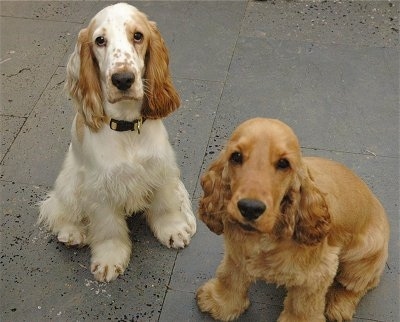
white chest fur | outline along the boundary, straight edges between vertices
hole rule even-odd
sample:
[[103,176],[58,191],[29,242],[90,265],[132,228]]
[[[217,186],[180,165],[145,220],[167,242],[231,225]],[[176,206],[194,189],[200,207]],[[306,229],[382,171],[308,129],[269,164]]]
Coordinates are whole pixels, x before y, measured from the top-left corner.
[[[129,213],[136,211],[144,210],[151,200],[156,189],[172,177],[177,177],[179,171],[176,165],[174,154],[168,140],[168,136],[164,126],[160,120],[147,120],[141,130],[140,135],[137,131],[117,132],[105,126],[99,131],[95,133],[85,128],[83,138],[79,141],[73,129],[71,151],[77,166],[80,170],[82,180],[81,189],[85,190],[84,194],[99,201],[103,199],[117,209]],[[88,200],[91,204],[94,200]]]

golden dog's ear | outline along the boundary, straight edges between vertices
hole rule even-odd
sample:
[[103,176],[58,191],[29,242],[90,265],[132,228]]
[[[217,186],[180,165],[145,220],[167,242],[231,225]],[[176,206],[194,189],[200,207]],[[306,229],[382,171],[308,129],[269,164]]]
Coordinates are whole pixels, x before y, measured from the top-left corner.
[[153,119],[161,118],[166,116],[178,108],[180,104],[179,96],[173,85],[170,74],[169,67],[169,58],[167,49],[164,41],[154,22],[150,22],[151,35],[146,55],[145,64],[145,73],[144,77],[145,81],[145,96],[141,113],[143,117]]
[[67,71],[66,89],[75,101],[77,106],[78,112],[84,116],[85,123],[93,130],[95,131],[101,128],[103,124],[105,116],[102,103],[103,99],[100,82],[99,68],[95,57],[93,54],[91,41],[89,38],[89,29],[85,28],[80,31],[75,49],[68,60]]
[[207,225],[210,230],[219,235],[219,234],[223,233],[224,228],[223,223],[223,218],[226,208],[226,201],[229,200],[231,192],[228,180],[227,170],[225,166],[226,162],[223,158],[223,151],[220,157],[215,161],[211,165],[207,172],[201,177],[201,183],[204,193],[199,205],[199,218]]
[[312,179],[312,176],[307,169],[305,176],[301,179],[300,194],[300,199],[295,220],[296,221],[293,236],[294,240],[300,243],[308,245],[313,245],[317,244],[328,235],[331,225],[331,219],[325,199],[322,192],[317,188]]
[[309,172],[305,169],[295,180],[294,186],[290,189],[281,202],[281,218],[277,223],[274,231],[278,238],[283,236],[292,238],[297,242],[301,244],[312,245],[316,245],[326,237],[330,229],[331,223],[330,216],[326,202],[322,192],[316,187]]

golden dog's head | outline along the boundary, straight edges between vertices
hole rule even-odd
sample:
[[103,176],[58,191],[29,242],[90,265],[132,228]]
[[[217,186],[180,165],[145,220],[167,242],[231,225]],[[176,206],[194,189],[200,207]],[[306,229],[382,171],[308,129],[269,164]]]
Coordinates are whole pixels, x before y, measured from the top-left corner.
[[232,135],[226,147],[212,164],[200,181],[205,194],[200,202],[199,215],[211,230],[218,234],[222,233],[227,225],[237,225],[245,233],[252,233],[269,234],[278,238],[291,238],[298,242],[310,245],[318,243],[327,234],[330,224],[330,217],[323,195],[315,186],[311,176],[303,163],[298,140],[291,128],[278,120],[257,118],[246,121],[237,128]]

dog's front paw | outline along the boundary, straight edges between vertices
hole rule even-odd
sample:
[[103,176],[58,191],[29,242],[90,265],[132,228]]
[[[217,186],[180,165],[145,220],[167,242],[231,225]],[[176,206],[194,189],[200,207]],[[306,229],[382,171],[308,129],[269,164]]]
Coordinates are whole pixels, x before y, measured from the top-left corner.
[[92,247],[91,271],[97,281],[104,282],[109,282],[116,279],[118,276],[123,274],[129,262],[131,249],[130,245],[118,241],[108,240],[110,241],[105,241]]
[[158,230],[156,236],[160,242],[168,247],[177,248],[183,248],[190,243],[191,237],[194,233],[190,226],[185,223],[181,222],[168,222],[165,226]]
[[84,246],[86,243],[86,234],[78,227],[71,225],[65,225],[59,232],[57,236],[58,241],[59,241],[63,243],[68,246]]
[[[229,321],[233,320],[237,318],[247,309],[250,304],[249,298],[242,299],[234,294],[224,293],[224,287],[218,287],[218,279],[212,279],[199,288],[196,295],[197,302],[199,307],[201,311],[206,313],[210,313],[213,318],[219,320],[225,321]],[[216,293],[219,291],[221,293]]]
[[192,227],[185,222],[169,222],[165,227],[161,229],[159,233],[158,238],[162,243],[168,247],[177,248],[183,248],[189,244],[193,235],[194,235],[195,231]]
[[158,240],[169,248],[183,248],[189,244],[192,236],[196,233],[196,223],[194,215],[190,216],[182,216],[180,214],[175,216],[171,215],[159,218],[157,220],[153,221],[151,226],[154,234]]
[[342,287],[338,287],[336,288],[331,288],[326,298],[327,303],[326,304],[325,313],[329,321],[348,321],[352,320],[353,315],[355,312],[356,306],[360,297],[355,294],[358,294],[346,290]]

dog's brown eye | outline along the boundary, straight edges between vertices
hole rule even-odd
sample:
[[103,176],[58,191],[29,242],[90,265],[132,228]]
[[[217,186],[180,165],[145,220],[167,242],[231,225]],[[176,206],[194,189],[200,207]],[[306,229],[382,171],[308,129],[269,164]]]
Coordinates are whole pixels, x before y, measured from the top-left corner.
[[286,169],[290,167],[290,164],[288,160],[284,158],[278,161],[276,165],[277,169],[281,169],[282,170]]
[[101,36],[100,36],[96,38],[95,41],[96,45],[100,47],[106,46],[106,42],[107,44],[105,37]]
[[241,153],[239,152],[233,152],[230,157],[230,162],[233,164],[237,165],[242,164],[243,160],[243,157]]
[[143,34],[140,32],[135,32],[134,35],[134,42],[138,43],[142,42],[143,38]]

